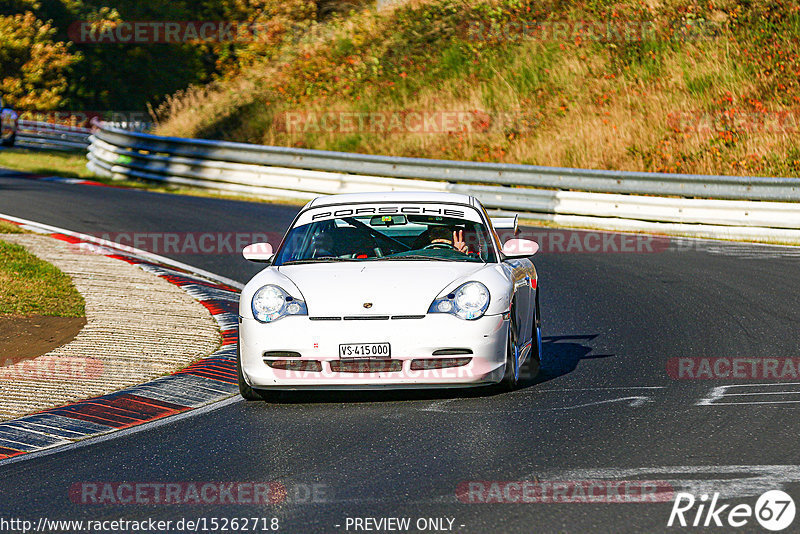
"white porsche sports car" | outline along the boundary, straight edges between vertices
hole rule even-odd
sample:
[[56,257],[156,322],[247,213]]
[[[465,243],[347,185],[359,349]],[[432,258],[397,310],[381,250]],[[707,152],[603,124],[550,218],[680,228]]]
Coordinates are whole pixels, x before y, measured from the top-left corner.
[[[539,249],[536,242],[514,238],[517,217],[491,220],[477,198],[453,193],[394,192],[332,195],[314,199],[299,212],[276,252],[268,242],[249,245],[243,252],[245,258],[270,264],[250,280],[241,293],[239,309],[239,356],[237,364],[241,396],[249,400],[264,399],[271,390],[454,387],[497,384],[510,389],[517,385],[522,365],[527,361],[533,374],[538,372],[541,344],[537,273],[529,257]],[[502,246],[497,230],[512,234]]]

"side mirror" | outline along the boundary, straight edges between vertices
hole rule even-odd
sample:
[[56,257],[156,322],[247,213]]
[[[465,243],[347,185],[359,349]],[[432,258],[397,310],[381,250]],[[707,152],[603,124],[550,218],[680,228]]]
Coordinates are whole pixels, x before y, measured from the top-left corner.
[[530,256],[536,253],[539,249],[539,245],[534,241],[526,239],[517,238],[513,238],[506,241],[503,246],[502,251],[503,255],[509,258],[522,258]]
[[242,253],[244,258],[250,261],[256,262],[267,263],[271,261],[274,255],[272,247],[269,243],[263,242],[261,243],[256,243],[248,245],[244,248]]

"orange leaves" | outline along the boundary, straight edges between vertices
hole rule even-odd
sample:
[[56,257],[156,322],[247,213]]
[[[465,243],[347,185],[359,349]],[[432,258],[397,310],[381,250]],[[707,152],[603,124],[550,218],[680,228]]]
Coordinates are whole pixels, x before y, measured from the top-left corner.
[[53,41],[56,31],[51,25],[38,19],[30,12],[10,16],[0,16],[0,85],[0,90],[8,104],[21,110],[29,110],[44,111],[56,109],[61,105],[68,83],[66,69],[80,58],[77,54],[73,54],[66,43]]

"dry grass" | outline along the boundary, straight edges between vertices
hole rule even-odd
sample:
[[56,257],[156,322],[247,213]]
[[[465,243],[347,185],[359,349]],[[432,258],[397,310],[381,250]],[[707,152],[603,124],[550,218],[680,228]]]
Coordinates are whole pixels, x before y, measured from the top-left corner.
[[0,234],[13,234],[28,233],[18,226],[14,224],[7,222],[3,220],[0,220]]
[[[178,94],[160,109],[159,133],[291,146],[381,154],[486,161],[515,162],[557,166],[694,173],[800,175],[800,143],[796,130],[772,131],[762,128],[676,129],[675,114],[689,114],[792,110],[791,102],[800,103],[798,83],[784,88],[775,68],[788,71],[796,64],[798,39],[785,39],[786,43],[760,42],[756,25],[724,26],[738,8],[737,3],[722,2],[716,7],[699,7],[693,2],[677,0],[649,5],[623,1],[614,6],[632,16],[645,10],[664,21],[677,17],[718,20],[724,29],[712,39],[610,45],[536,40],[490,43],[473,43],[454,30],[472,14],[489,12],[480,0],[456,3],[445,0],[430,0],[404,4],[379,12],[363,12],[337,24],[322,25],[317,32],[281,51],[280,59],[255,64],[239,76]],[[480,111],[493,118],[505,117],[500,126],[429,133],[350,131],[288,133],[280,128],[283,112],[336,112]],[[595,3],[575,2],[563,16],[577,20],[603,18]],[[753,9],[772,18],[763,27],[785,19],[791,30],[796,12],[773,5],[763,9],[758,4]],[[496,9],[511,9],[512,2],[491,1]],[[765,59],[786,58],[766,66]]]

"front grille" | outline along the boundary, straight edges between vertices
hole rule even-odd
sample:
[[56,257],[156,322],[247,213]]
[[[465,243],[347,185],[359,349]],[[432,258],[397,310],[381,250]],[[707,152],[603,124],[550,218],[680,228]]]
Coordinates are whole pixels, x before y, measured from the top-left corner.
[[384,315],[378,316],[372,316],[367,315],[363,316],[347,316],[343,317],[337,316],[309,317],[309,321],[329,321],[352,320],[411,320],[424,319],[427,315],[400,315],[388,316]]
[[366,373],[379,372],[398,372],[402,371],[402,366],[403,362],[400,360],[361,360],[349,361],[335,360],[330,362],[332,372]]

